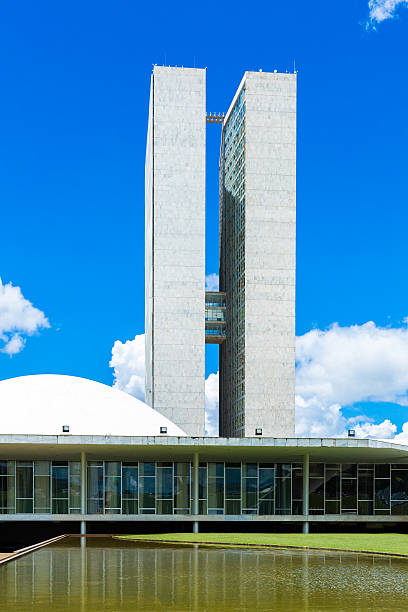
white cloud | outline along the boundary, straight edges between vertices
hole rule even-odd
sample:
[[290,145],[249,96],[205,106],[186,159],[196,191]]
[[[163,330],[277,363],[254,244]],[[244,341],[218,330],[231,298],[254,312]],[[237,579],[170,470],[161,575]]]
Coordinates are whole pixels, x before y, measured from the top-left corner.
[[215,373],[211,373],[205,381],[205,397],[206,419],[206,435],[211,436],[218,436],[219,430],[218,418],[219,416],[218,412],[219,402],[219,372]]
[[408,444],[408,422],[405,422],[402,427],[402,432],[398,434],[393,438],[393,442],[405,444]]
[[42,311],[34,307],[22,294],[20,287],[11,285],[12,283],[3,284],[0,277],[0,344],[0,351],[11,356],[20,352],[23,348],[25,344],[25,340],[24,336],[31,336],[43,328],[50,328],[49,322]]
[[12,356],[20,352],[24,348],[25,344],[25,340],[18,334],[14,334],[7,342],[1,351],[11,356]]
[[207,291],[218,291],[219,289],[219,278],[218,274],[214,273],[212,273],[205,276],[205,287]]
[[296,393],[296,435],[299,437],[341,437],[345,435],[346,427],[346,420],[341,411],[341,406],[336,403],[329,405],[325,405],[317,396],[307,399]]
[[379,424],[375,424],[368,422],[357,424],[355,428],[357,437],[361,438],[390,439],[394,437],[397,429],[396,425],[392,423],[388,418]]
[[395,18],[398,7],[403,6],[408,7],[408,0],[369,0],[368,6],[369,8],[369,18],[366,24],[366,27],[375,29],[376,25],[386,20]]
[[360,326],[341,327],[334,323],[327,331],[315,329],[297,338],[297,391],[306,398],[317,394],[326,403],[336,401],[345,404],[361,401],[394,401],[405,404],[408,399],[408,327],[384,328],[369,322]]
[[398,428],[388,420],[376,425],[364,416],[347,420],[342,413],[342,406],[350,406],[359,402],[392,402],[402,405],[408,405],[408,327],[394,328],[384,328],[369,322],[360,326],[341,327],[335,323],[326,331],[315,329],[297,338],[296,399],[297,416],[296,420],[297,436],[328,436],[345,435],[348,428],[355,428],[357,437],[393,438]]
[[116,340],[112,348],[112,358],[109,365],[114,369],[114,384],[113,386],[134,396],[141,400],[145,400],[145,334],[135,335],[134,340],[129,340],[123,343],[119,340]]

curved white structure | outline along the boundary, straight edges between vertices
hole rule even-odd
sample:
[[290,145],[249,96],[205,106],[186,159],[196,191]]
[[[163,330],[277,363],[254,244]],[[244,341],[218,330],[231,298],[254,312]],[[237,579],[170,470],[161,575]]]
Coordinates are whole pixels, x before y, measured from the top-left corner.
[[182,436],[186,435],[178,426],[143,402],[126,393],[98,382],[72,376],[47,374],[26,376],[0,381],[0,434],[26,434],[49,435],[63,434],[63,426],[69,426],[69,435],[100,435],[159,436],[161,427],[167,427],[167,436]]

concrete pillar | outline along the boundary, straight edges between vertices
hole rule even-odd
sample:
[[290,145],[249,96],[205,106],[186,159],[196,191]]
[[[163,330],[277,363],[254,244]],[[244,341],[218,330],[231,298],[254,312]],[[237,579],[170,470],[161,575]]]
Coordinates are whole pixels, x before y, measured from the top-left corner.
[[[303,501],[303,515],[308,518],[309,512],[309,454],[305,454],[303,462],[303,491],[302,495]],[[307,520],[303,522],[302,533],[309,533],[309,521]]]
[[[81,514],[85,515],[87,510],[86,506],[87,502],[86,496],[87,474],[86,455],[83,450],[81,453]],[[81,535],[86,535],[86,521],[82,519],[81,524]]]
[[[193,515],[199,515],[199,453],[195,451],[193,459]],[[199,525],[198,521],[194,521],[193,526],[193,533],[199,533]]]

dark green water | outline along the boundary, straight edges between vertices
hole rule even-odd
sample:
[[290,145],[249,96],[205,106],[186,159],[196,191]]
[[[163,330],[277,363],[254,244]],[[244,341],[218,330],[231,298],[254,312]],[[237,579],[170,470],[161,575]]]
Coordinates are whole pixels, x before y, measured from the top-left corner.
[[88,538],[84,547],[78,538],[69,538],[0,567],[0,609],[12,612],[51,611],[100,612],[104,611],[163,610],[190,611],[270,610],[290,612],[311,611],[408,611],[408,561],[348,554],[308,552],[271,551],[147,545],[116,541],[109,538]]

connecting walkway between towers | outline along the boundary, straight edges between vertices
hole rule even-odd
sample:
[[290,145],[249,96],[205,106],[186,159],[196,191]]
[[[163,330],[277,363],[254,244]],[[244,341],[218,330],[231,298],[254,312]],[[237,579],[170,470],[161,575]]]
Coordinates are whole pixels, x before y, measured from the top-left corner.
[[221,344],[225,341],[226,335],[226,295],[224,292],[206,291],[205,298],[205,342],[208,344]]
[[206,118],[206,122],[209,123],[223,124],[225,119],[225,113],[207,113]]

